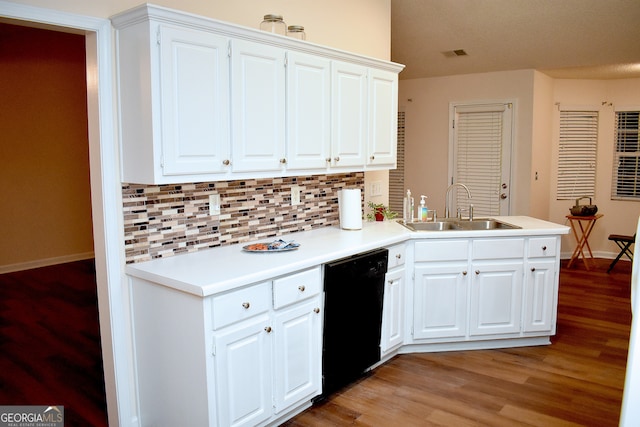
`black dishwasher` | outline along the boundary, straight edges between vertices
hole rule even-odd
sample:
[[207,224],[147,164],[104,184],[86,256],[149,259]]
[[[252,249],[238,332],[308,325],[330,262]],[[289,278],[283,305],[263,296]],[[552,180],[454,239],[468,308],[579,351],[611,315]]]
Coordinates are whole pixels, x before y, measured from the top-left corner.
[[380,348],[382,313],[384,288],[384,278],[387,270],[388,250],[379,249],[339,260],[325,265],[324,274],[325,305],[324,310],[323,355],[322,367],[323,371],[323,393],[321,399],[359,378],[373,365],[380,360]]

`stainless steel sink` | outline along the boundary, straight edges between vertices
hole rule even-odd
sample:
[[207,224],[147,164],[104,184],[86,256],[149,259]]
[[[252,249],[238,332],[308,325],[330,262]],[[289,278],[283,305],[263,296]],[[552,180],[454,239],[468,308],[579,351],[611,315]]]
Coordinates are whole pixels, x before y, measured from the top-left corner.
[[403,223],[403,225],[413,231],[434,231],[457,230],[465,231],[474,230],[486,230],[509,229],[518,229],[522,227],[517,226],[490,218],[482,218],[471,220],[449,219],[433,222],[421,222]]

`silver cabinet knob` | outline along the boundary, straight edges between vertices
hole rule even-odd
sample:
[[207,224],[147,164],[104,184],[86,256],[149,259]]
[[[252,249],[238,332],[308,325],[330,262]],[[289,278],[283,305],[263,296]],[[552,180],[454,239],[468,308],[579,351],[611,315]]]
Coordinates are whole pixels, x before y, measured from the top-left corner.
[[478,271],[477,269],[475,272],[476,275],[479,275],[480,273],[479,269]]
[[542,250],[545,251],[547,250],[547,246],[542,246]]
[[297,288],[302,292],[306,291],[304,290],[306,289],[304,285],[301,285]]
[[467,275],[467,271],[463,271],[462,273],[465,277]]
[[339,157],[335,157],[334,160],[335,162],[339,162],[340,161],[340,157],[338,156]]
[[228,159],[226,159],[222,161],[223,165],[227,166],[230,165],[231,161]]
[[399,259],[401,259],[402,255],[400,254],[396,254],[396,258]]
[[533,272],[537,271],[536,270],[535,267],[532,267],[531,270]]
[[250,308],[250,303],[248,302],[243,302],[242,305],[243,308],[248,309]]
[[264,329],[267,333],[271,333],[272,332],[272,328],[269,326],[265,327]]
[[280,162],[281,164],[285,164],[287,163],[287,159],[286,158],[282,158],[281,160],[280,158]]
[[375,160],[375,156],[373,155],[369,157],[371,158],[370,159],[371,161]]
[[320,311],[320,309],[316,307],[316,308],[313,309],[314,313],[318,314]]

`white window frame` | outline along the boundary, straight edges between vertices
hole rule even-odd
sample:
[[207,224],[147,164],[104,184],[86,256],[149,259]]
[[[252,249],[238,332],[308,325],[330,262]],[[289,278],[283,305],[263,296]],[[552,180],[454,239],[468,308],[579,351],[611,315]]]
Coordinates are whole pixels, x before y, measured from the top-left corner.
[[558,162],[556,192],[556,200],[563,200],[577,199],[581,197],[595,197],[597,165],[597,153],[600,112],[600,108],[595,106],[560,106],[558,118]]
[[[640,106],[635,106],[631,107],[615,107],[613,150],[611,200],[640,201],[640,137],[637,124],[636,129],[628,129],[624,134],[635,136],[636,151],[626,151],[620,150],[620,130],[618,127],[618,119],[619,113],[634,112],[638,113],[638,119],[640,119]],[[628,159],[630,158],[635,159],[635,177],[631,181],[626,183],[625,187],[633,194],[629,195],[621,195],[618,193],[619,181],[619,172],[620,160],[623,158]],[[630,140],[633,142],[633,138]]]

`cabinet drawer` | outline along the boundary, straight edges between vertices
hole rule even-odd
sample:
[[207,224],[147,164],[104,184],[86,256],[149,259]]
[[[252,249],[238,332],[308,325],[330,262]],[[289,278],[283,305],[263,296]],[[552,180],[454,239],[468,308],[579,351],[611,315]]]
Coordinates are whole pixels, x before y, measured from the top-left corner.
[[277,279],[273,281],[273,294],[274,308],[277,309],[296,302],[301,301],[316,295],[321,291],[321,276],[320,267],[317,267]]
[[556,243],[557,239],[554,237],[542,237],[538,238],[530,238],[528,246],[528,257],[535,257],[556,256]]
[[213,328],[214,330],[268,311],[270,308],[270,288],[271,282],[267,281],[262,283],[213,297],[212,306]]
[[513,239],[503,238],[501,239],[478,239],[472,241],[472,259],[486,259],[509,258],[524,258],[524,239]]
[[388,268],[389,270],[396,267],[401,266],[405,264],[405,246],[403,243],[402,245],[398,245],[388,248],[389,253],[388,254]]
[[465,238],[464,240],[448,240],[420,241],[415,243],[415,262],[428,261],[443,261],[464,260],[468,260],[468,242]]

